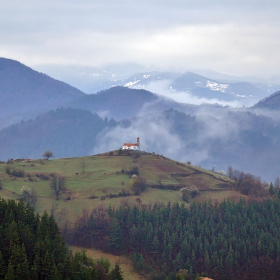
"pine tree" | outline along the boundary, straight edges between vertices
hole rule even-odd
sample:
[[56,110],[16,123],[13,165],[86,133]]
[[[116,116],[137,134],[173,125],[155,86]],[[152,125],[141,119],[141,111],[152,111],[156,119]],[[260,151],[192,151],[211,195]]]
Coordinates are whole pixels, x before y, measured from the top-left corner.
[[29,266],[25,250],[24,244],[21,246],[15,245],[13,246],[11,256],[9,261],[8,270],[8,275],[13,275],[14,279],[19,279],[28,280],[30,276],[29,270]]
[[109,245],[111,249],[116,250],[121,250],[123,247],[123,235],[122,230],[120,226],[117,218],[113,218],[113,219],[110,225],[109,234]]
[[117,264],[116,262],[115,267],[111,272],[109,275],[109,280],[122,280],[124,279],[122,275],[122,272],[118,263]]
[[5,261],[3,258],[1,251],[0,252],[0,279],[3,278],[4,278],[6,272],[6,268]]

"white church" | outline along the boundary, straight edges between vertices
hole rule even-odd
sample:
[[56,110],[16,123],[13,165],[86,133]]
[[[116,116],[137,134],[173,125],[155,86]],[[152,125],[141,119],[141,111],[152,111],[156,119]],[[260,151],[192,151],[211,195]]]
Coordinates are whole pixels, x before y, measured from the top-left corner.
[[137,143],[124,143],[122,147],[122,150],[140,150],[140,139],[141,138],[137,137]]

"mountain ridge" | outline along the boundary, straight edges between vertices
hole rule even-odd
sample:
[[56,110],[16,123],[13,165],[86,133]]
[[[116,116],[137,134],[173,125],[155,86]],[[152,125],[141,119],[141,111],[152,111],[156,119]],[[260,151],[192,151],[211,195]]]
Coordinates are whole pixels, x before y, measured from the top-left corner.
[[0,57],[0,117],[4,118],[13,115],[30,115],[30,112],[36,113],[62,106],[65,102],[69,102],[74,99],[85,94],[81,91],[65,83],[52,78],[42,73],[40,73],[32,69],[17,61]]

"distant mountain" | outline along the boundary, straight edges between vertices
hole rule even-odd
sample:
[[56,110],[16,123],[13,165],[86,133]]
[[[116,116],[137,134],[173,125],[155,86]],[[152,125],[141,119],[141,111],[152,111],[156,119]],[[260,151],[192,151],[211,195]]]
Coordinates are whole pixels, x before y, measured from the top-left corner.
[[46,75],[33,70],[17,61],[0,57],[0,118],[4,118],[9,116],[16,115],[22,116],[34,114],[56,108],[79,97],[84,95],[84,93],[77,89],[63,82],[54,79]]
[[116,124],[115,120],[101,119],[97,114],[93,114],[88,111],[77,109],[65,109],[61,108],[38,116],[35,120],[21,121],[21,122],[8,127],[0,131],[0,159],[5,160],[12,158],[40,158],[42,154],[45,150],[50,150],[54,153],[55,157],[66,157],[81,156],[90,154],[94,147],[96,142],[96,136],[104,129],[111,130]]
[[118,120],[130,118],[150,112],[159,112],[170,109],[176,109],[190,112],[194,106],[187,104],[181,104],[175,101],[142,89],[133,89],[126,87],[117,86],[94,94],[85,95],[77,99],[73,102],[67,104],[67,106],[74,108],[79,108],[91,111],[92,112],[97,112],[101,116],[106,116]]
[[194,98],[202,98],[209,99],[213,104],[213,99],[220,100],[226,102],[234,102],[240,106],[251,106],[268,95],[280,89],[280,77],[273,77],[269,79],[250,77],[242,77],[225,75],[211,70],[199,70],[184,73],[168,72],[152,72],[139,65],[113,65],[102,68],[69,66],[37,66],[37,69],[50,74],[58,79],[66,82],[82,90],[87,93],[95,93],[109,88],[113,86],[125,86],[133,88],[140,88],[148,90],[161,95],[166,95],[167,91],[170,98],[172,93],[178,91],[192,94]]
[[[199,98],[212,99],[216,99],[222,101],[238,101],[244,104],[252,104],[256,102],[267,95],[267,92],[259,87],[255,86],[251,83],[239,81],[231,82],[220,82],[191,72],[187,72],[183,74],[166,72],[163,73],[159,72],[147,72],[134,75],[122,81],[122,85],[129,87],[136,88],[150,89],[153,84],[159,84],[163,82],[167,90],[179,92],[185,92]],[[171,98],[172,94],[170,94]]]
[[280,91],[278,91],[260,101],[255,105],[254,104],[253,108],[257,108],[273,110],[280,110]]
[[[88,94],[95,93],[109,88],[117,84],[113,81],[121,81],[129,77],[134,74],[139,72],[146,71],[147,68],[137,64],[133,63],[123,63],[121,64],[110,64],[103,67],[80,66],[78,65],[37,65],[33,68],[37,70],[44,73],[48,73],[52,77],[70,84]],[[118,83],[117,85],[122,85]]]

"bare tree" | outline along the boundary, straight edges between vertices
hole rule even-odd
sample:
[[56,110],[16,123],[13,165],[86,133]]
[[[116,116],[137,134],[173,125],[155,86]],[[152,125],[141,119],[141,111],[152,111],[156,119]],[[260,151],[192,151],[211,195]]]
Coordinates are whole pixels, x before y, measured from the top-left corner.
[[60,193],[63,191],[65,184],[65,177],[61,175],[57,174],[55,174],[53,178],[51,180],[50,185],[50,189],[54,192],[56,196],[56,200],[60,199],[59,198]]
[[35,190],[33,189],[35,188],[30,189],[29,187],[23,186],[21,189],[22,196],[24,201],[28,203],[32,206],[35,207],[37,200],[37,195]]
[[64,221],[67,217],[68,212],[66,208],[63,208],[59,209],[59,205],[58,202],[54,202],[56,203],[52,203],[51,214],[55,219],[59,226],[63,221],[64,223]]
[[232,179],[233,177],[233,170],[232,166],[229,166],[228,169],[227,173],[228,177]]
[[47,160],[55,155],[52,154],[54,153],[49,150],[47,150],[41,155]]

